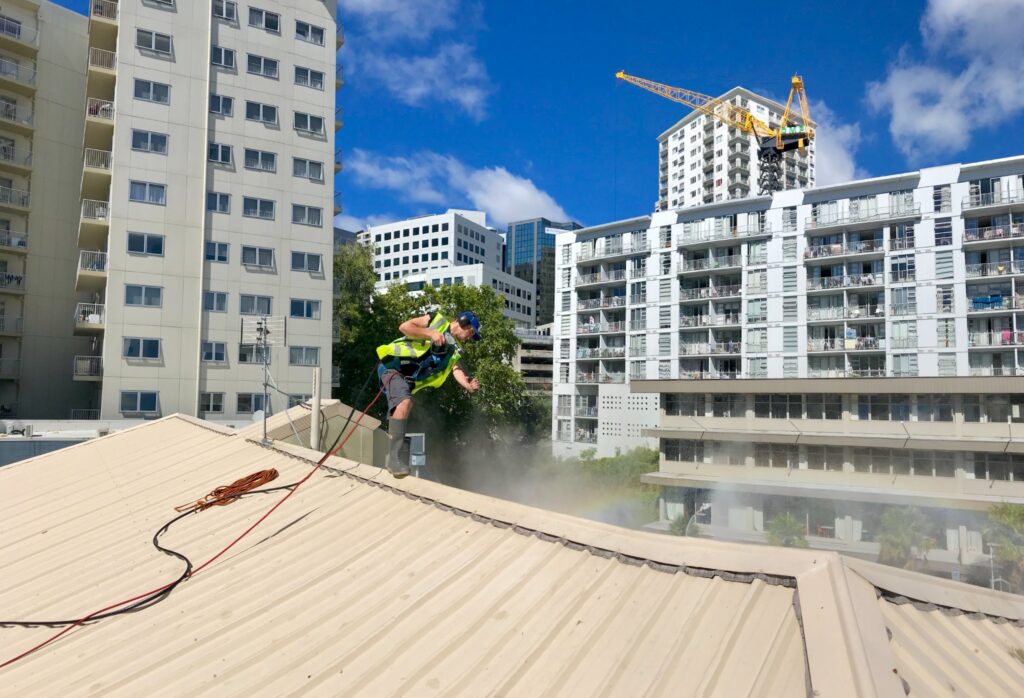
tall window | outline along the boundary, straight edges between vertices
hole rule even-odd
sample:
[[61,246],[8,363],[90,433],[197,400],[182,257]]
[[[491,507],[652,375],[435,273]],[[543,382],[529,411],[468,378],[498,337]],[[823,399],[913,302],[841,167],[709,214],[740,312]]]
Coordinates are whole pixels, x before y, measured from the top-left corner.
[[226,116],[231,116],[233,111],[233,98],[215,94],[210,94],[209,100],[211,113]]
[[201,361],[206,362],[226,362],[226,343],[215,341],[201,341]]
[[212,45],[211,50],[211,64],[213,65],[230,69],[234,69],[235,65],[235,52],[234,50]]

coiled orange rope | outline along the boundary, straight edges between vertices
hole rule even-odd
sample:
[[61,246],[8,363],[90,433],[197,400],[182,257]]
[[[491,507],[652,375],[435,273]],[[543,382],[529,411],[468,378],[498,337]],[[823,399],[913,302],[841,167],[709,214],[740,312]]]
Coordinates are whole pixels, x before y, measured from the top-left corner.
[[278,472],[275,468],[256,472],[238,480],[229,485],[217,487],[205,497],[192,503],[175,507],[175,511],[182,512],[194,510],[201,511],[211,506],[222,506],[237,500],[240,495],[274,480],[278,477]]

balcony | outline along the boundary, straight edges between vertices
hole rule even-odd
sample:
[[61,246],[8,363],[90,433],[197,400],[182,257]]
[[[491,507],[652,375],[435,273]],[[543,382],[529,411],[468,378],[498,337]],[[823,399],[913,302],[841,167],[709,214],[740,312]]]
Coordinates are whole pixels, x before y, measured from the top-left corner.
[[36,88],[37,72],[34,65],[27,65],[15,60],[0,56],[0,86],[13,91],[29,96],[33,95]]
[[844,318],[851,320],[870,320],[883,319],[885,316],[885,307],[883,302],[872,305],[859,305],[849,306],[844,308]]
[[114,105],[112,101],[93,98],[87,98],[86,113],[87,121],[112,124],[114,117]]
[[912,316],[917,315],[917,310],[916,303],[907,303],[905,304],[890,304],[889,309],[890,316]]
[[710,243],[725,240],[736,240],[751,239],[763,237],[771,237],[773,231],[768,224],[751,226],[743,225],[731,227],[725,226],[717,226],[684,232],[679,241],[679,246],[697,246],[703,243]]
[[625,296],[615,296],[610,297],[578,300],[577,304],[577,312],[595,309],[620,308],[625,306]]
[[598,415],[598,409],[597,405],[591,404],[577,404],[574,410],[575,416],[578,418],[597,419]]
[[828,321],[842,321],[846,316],[846,308],[842,306],[831,306],[827,307],[807,307],[807,318],[808,322]]
[[88,63],[89,69],[94,70],[104,71],[112,74],[116,74],[116,67],[117,63],[116,52],[110,51],[95,47],[91,47],[89,53],[89,61]]
[[88,248],[100,248],[105,246],[110,217],[109,202],[88,199],[84,199],[82,203],[80,227],[79,232],[79,247]]
[[345,41],[345,37],[342,24],[338,22],[336,30],[336,50],[341,48]]
[[1000,331],[986,332],[969,332],[969,347],[974,348],[982,348],[1024,346],[1024,332],[1005,329]]
[[970,367],[970,375],[973,377],[1004,377],[1020,375],[1024,375],[1024,369],[1018,368],[1012,366],[1004,367],[989,366],[987,367]]
[[1013,310],[1024,310],[1024,295],[1020,296],[1009,296],[993,295],[991,296],[978,296],[970,298],[967,312],[972,313],[1002,311]]
[[333,195],[334,207],[333,205],[334,215],[336,216],[342,213],[343,209],[342,200],[342,193],[339,191],[335,191]]
[[0,170],[11,172],[22,175],[29,175],[32,165],[32,156],[31,152],[5,144],[0,145]]
[[681,314],[679,317],[679,325],[681,328],[696,327],[710,327],[712,324],[712,318],[709,314],[699,315],[685,315]]
[[626,354],[625,347],[590,347],[577,348],[576,357],[579,360],[618,359],[625,358]]
[[997,245],[987,245],[983,243],[998,243],[1005,240],[1024,238],[1024,225],[1020,224],[994,226],[965,230],[963,239],[965,248],[978,248],[989,247]]
[[585,324],[578,325],[577,330],[577,334],[586,335],[594,334],[623,333],[626,331],[626,324],[624,321],[616,322]]
[[1000,262],[995,262],[979,264],[966,264],[966,278],[979,278],[995,276],[1005,276],[1024,273],[1024,261],[1004,261]]
[[864,255],[876,255],[880,257],[884,255],[884,245],[882,241],[872,241],[864,241],[852,242],[845,244],[831,244],[812,246],[805,249],[804,258],[808,260],[841,256]]
[[807,353],[820,352],[840,352],[845,350],[842,338],[809,338],[807,342]]
[[843,229],[870,228],[879,223],[919,218],[921,214],[920,204],[914,203],[909,203],[889,208],[869,206],[862,208],[852,208],[845,214],[831,214],[812,216],[805,219],[805,230]]
[[75,321],[75,335],[90,335],[97,334],[103,331],[105,327],[105,305],[101,304],[85,303],[78,303],[76,307],[74,319]]
[[576,287],[624,282],[626,277],[626,270],[613,270],[612,271],[578,275]]
[[26,212],[30,207],[30,192],[4,186],[0,186],[0,209],[11,210],[21,213]]
[[335,155],[334,170],[336,174],[341,172],[343,168],[343,156],[342,151],[340,148],[336,151]]
[[81,250],[80,253],[76,279],[76,291],[95,291],[105,287],[107,280],[107,253],[98,251]]
[[341,130],[343,126],[343,112],[342,107],[336,107],[335,116],[335,120],[334,124],[335,133]]
[[735,312],[729,312],[718,314],[714,314],[711,316],[712,320],[712,325],[717,326],[725,326],[740,325],[742,321],[738,310]]
[[98,173],[109,175],[112,163],[112,151],[89,148],[85,148],[83,165],[85,169]]
[[596,432],[590,431],[578,430],[575,440],[577,443],[596,444],[597,442],[597,437]]
[[588,250],[586,249],[578,253],[576,257],[576,263],[588,262],[592,260],[613,258],[647,252],[651,249],[649,244],[645,241],[631,245],[607,245],[599,249]]
[[99,420],[99,409],[81,408],[72,408],[70,411],[70,420]]
[[115,26],[118,18],[118,3],[107,0],[92,0],[91,5],[90,20]]
[[21,273],[4,272],[0,274],[0,293],[4,293],[23,294],[25,290],[25,275]]
[[0,380],[18,380],[20,376],[20,359],[0,359]]
[[102,377],[102,358],[98,356],[75,356],[73,362],[73,380],[78,381],[100,381]]
[[17,105],[9,104],[0,104],[0,127],[20,133],[24,135],[31,135],[34,130],[34,115],[32,111],[25,109],[19,109]]
[[843,276],[807,278],[807,290],[812,291],[835,290],[833,289],[870,287],[883,285],[883,274],[881,272],[870,274],[859,274]]
[[0,336],[21,336],[23,332],[23,319],[19,317],[0,315]]
[[971,194],[962,198],[962,210],[968,210],[993,214],[1018,210],[1024,207],[1024,191],[1014,190],[1009,192],[995,191],[997,192]]
[[28,253],[28,238],[27,233],[4,230],[0,230],[0,251],[9,253],[23,255]]
[[0,18],[0,47],[8,51],[30,57],[36,55],[38,48],[38,29],[25,27],[22,23],[5,18]]

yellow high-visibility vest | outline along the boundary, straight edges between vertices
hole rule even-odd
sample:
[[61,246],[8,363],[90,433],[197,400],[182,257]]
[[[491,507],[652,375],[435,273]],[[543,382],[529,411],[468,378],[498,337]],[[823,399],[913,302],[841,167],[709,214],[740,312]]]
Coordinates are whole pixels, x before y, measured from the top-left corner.
[[[378,346],[376,352],[379,359],[383,362],[390,358],[418,360],[430,353],[432,342],[427,339],[414,339],[402,337],[388,344]],[[445,364],[437,371],[420,379],[414,379],[412,393],[414,394],[424,388],[436,388],[443,384],[461,358],[460,350],[456,346]],[[437,312],[431,319],[428,327],[443,334],[448,330],[450,322]]]

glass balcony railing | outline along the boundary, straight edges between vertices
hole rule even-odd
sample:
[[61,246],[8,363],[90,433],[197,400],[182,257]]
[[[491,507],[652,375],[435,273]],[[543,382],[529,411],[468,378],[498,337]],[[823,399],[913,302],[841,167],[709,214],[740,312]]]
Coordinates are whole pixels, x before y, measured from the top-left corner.
[[1020,224],[994,226],[964,230],[964,242],[968,243],[993,240],[1020,238],[1024,237],[1024,225]]
[[969,209],[1003,204],[1018,203],[1024,202],[1024,191],[1012,190],[1008,192],[998,191],[987,193],[976,193],[965,196],[962,200],[962,209]]

